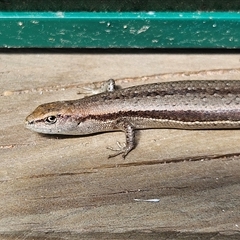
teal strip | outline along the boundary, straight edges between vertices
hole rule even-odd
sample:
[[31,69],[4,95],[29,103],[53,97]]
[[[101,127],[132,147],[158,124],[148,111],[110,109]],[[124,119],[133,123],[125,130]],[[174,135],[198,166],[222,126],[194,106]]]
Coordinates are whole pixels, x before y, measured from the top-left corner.
[[240,48],[240,12],[143,12],[105,13],[83,12],[0,12],[0,47],[11,48],[11,47],[32,48],[32,47],[39,48]]

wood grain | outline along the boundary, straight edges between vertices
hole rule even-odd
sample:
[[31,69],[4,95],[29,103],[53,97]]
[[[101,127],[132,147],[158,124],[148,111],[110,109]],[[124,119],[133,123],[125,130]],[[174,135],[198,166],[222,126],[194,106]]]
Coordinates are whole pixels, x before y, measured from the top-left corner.
[[[202,54],[130,54],[124,55],[106,54],[33,54],[1,54],[0,111],[0,189],[1,193],[0,204],[0,239],[73,239],[93,239],[97,238],[120,239],[157,239],[161,238],[178,239],[238,239],[240,235],[240,152],[239,148],[240,130],[204,131],[192,131],[161,129],[137,131],[138,147],[124,160],[120,157],[108,159],[109,151],[106,146],[115,146],[116,141],[124,142],[124,134],[120,132],[100,134],[83,137],[46,136],[34,133],[24,128],[24,119],[38,104],[58,100],[75,99],[84,96],[77,93],[93,82],[100,82],[113,77],[123,87],[144,83],[188,79],[240,79],[239,55]],[[144,202],[149,199],[158,199],[158,202]]]

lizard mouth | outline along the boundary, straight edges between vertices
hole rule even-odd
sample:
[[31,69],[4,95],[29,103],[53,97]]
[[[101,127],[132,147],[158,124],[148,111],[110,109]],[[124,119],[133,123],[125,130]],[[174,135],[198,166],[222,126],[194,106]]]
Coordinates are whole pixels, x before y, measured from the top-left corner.
[[34,121],[28,121],[26,118],[25,122],[25,126],[26,128],[30,128],[31,129],[34,123]]
[[30,121],[26,120],[25,123],[27,125],[31,125],[35,122],[34,121]]

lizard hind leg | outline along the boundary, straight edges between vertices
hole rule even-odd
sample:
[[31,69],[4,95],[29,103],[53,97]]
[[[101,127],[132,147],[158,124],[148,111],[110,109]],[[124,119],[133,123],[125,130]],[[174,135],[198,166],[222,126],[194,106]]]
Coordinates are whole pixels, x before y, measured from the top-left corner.
[[128,154],[130,151],[134,149],[136,145],[135,140],[135,130],[133,126],[127,121],[123,121],[119,124],[119,128],[125,132],[126,138],[126,143],[122,144],[118,142],[117,141],[118,149],[108,148],[109,149],[113,151],[117,151],[115,152],[117,153],[109,155],[108,159],[119,155],[122,154],[122,157],[125,158]]
[[117,145],[118,149],[117,147],[116,149],[112,147],[108,147],[106,148],[112,151],[116,151],[115,152],[114,154],[110,154],[108,157],[108,158],[112,158],[117,156],[121,154],[124,154],[125,152],[126,147],[126,143],[125,142],[121,143],[118,141],[117,140]]

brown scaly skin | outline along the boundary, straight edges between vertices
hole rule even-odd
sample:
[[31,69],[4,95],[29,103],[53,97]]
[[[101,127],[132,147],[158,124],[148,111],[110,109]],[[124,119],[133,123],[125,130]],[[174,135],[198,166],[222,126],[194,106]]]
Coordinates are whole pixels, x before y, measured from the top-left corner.
[[135,140],[134,135],[135,129],[158,128],[200,129],[227,129],[240,128],[240,81],[189,81],[167,82],[143,85],[117,90],[112,89],[109,91],[91,96],[81,99],[69,101],[60,101],[41,105],[34,110],[26,119],[26,127],[34,131],[42,133],[51,134],[85,135],[99,132],[114,131],[124,131],[126,135],[126,145],[115,154],[110,157],[122,154],[124,158],[135,146]]

